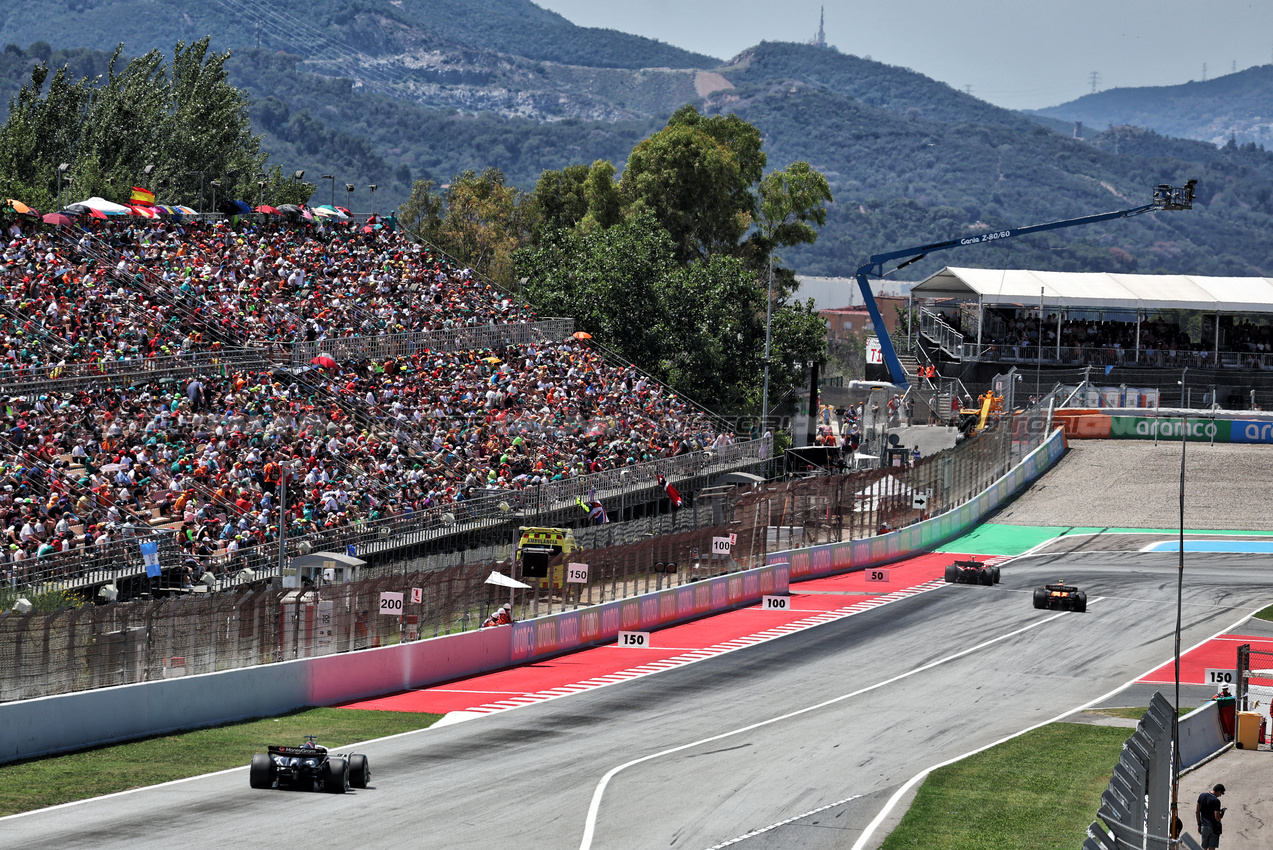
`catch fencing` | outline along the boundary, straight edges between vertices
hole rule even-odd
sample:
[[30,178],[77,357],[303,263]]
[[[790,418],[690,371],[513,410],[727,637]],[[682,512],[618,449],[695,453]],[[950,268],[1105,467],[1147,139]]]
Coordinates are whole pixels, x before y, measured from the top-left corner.
[[[405,552],[394,528],[382,539],[379,524],[360,533],[359,543],[398,547],[391,557],[357,551],[371,562],[362,581],[300,590],[259,589],[224,593],[193,593],[152,601],[87,607],[50,613],[0,614],[0,701],[229,669],[412,640],[473,629],[509,597],[508,589],[483,583],[492,571],[513,574],[512,522],[478,550],[445,552],[423,546]],[[549,579],[515,595],[518,620],[590,606],[763,565],[774,552],[796,547],[870,537],[888,528],[900,528],[961,506],[989,487],[1045,439],[1046,420],[1035,413],[1006,418],[980,434],[911,465],[788,481],[757,488],[710,488],[678,511],[578,530],[577,539],[583,549],[561,560],[588,564],[587,584],[566,583],[560,564],[554,564]],[[684,457],[656,463],[703,464],[702,470],[763,458],[764,447],[744,444],[711,459]],[[382,615],[379,605],[382,592],[402,593],[402,608]],[[305,541],[313,551],[345,551],[315,535]],[[553,498],[563,502],[580,487],[565,482]],[[729,554],[713,553],[716,538],[732,539]],[[642,488],[659,486],[643,476]],[[224,581],[242,578],[231,571]]]

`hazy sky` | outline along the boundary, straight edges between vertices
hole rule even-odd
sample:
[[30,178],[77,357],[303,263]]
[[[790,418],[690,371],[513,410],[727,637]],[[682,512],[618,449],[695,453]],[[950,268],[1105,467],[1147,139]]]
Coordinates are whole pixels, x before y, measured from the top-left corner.
[[826,5],[826,41],[844,52],[907,67],[960,88],[970,85],[973,95],[1009,108],[1039,108],[1059,104],[1091,91],[1091,72],[1099,72],[1099,89],[1124,86],[1171,85],[1202,79],[1204,62],[1208,79],[1252,66],[1273,62],[1273,0],[1019,0],[1013,3],[996,0],[777,0],[534,0],[579,25],[614,28],[724,59],[762,41],[809,41],[816,32],[820,5]]

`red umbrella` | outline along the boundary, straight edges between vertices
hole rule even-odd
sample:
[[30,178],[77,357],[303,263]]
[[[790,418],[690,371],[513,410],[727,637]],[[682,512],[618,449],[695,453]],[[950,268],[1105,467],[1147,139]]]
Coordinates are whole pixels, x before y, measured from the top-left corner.
[[327,355],[323,354],[315,357],[311,360],[311,364],[327,369],[334,369],[338,368],[338,365],[334,359]]
[[333,207],[348,216],[353,216],[350,210],[344,207],[338,206]]
[[68,216],[61,213],[50,213],[45,215],[41,218],[45,223],[57,226],[71,226],[75,223],[73,219]]
[[253,210],[258,213],[281,215],[282,214],[280,210],[268,205],[260,205]]

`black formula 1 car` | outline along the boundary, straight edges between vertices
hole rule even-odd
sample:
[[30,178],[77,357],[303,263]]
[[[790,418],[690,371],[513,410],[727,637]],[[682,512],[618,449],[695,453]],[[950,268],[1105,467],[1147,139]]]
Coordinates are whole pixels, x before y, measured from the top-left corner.
[[996,566],[989,566],[974,559],[968,560],[956,560],[945,568],[944,578],[947,583],[960,583],[990,585],[998,584],[1000,580],[1000,568]]
[[324,747],[315,744],[316,736],[306,736],[306,743],[300,747],[270,746],[267,754],[255,754],[251,760],[249,778],[251,787],[256,789],[287,788],[302,790],[321,790],[331,793],[344,794],[349,788],[366,789],[370,780],[370,771],[367,757],[361,754],[333,755]]
[[1041,588],[1036,588],[1033,593],[1033,604],[1035,609],[1064,610],[1085,613],[1087,599],[1085,593],[1074,586],[1066,585],[1062,580],[1056,584],[1049,584]]

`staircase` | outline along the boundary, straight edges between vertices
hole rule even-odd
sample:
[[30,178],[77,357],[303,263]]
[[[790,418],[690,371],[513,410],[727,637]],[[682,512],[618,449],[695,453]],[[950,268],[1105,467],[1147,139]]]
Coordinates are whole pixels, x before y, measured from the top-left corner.
[[905,373],[908,382],[913,382],[917,375],[920,364],[917,358],[909,354],[898,352],[898,359]]

